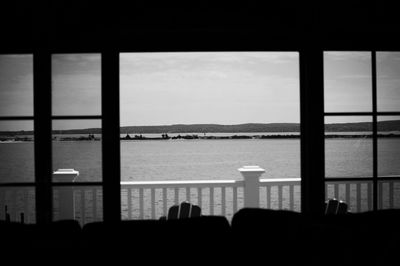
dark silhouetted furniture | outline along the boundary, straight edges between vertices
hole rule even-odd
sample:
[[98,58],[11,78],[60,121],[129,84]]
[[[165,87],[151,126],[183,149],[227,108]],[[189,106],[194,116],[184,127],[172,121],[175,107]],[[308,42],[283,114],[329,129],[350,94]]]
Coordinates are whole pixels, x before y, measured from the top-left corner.
[[183,202],[179,205],[174,205],[169,208],[167,217],[163,216],[159,218],[162,220],[181,219],[186,218],[201,217],[201,208],[188,202]]
[[348,204],[343,201],[332,198],[334,199],[329,199],[325,204],[325,214],[328,215],[337,215],[346,214],[348,211]]
[[85,224],[82,229],[83,233],[83,254],[95,254],[96,261],[106,261],[111,259],[114,262],[120,260],[124,261],[128,260],[134,262],[147,262],[149,261],[161,263],[172,254],[179,254],[180,259],[185,258],[190,255],[196,254],[196,261],[205,263],[216,258],[218,260],[226,259],[229,249],[230,224],[224,216],[201,216],[188,219],[154,220],[127,220],[116,222],[96,222]]
[[275,210],[256,208],[244,208],[235,213],[230,225],[226,217],[203,215],[186,219],[105,221],[88,223],[81,227],[79,223],[71,220],[60,221],[47,224],[24,224],[13,222],[0,221],[0,249],[4,259],[11,258],[15,261],[29,263],[33,262],[54,261],[54,258],[70,263],[76,262],[78,257],[83,257],[82,261],[95,264],[110,260],[114,262],[127,262],[137,264],[148,262],[162,263],[173,254],[179,256],[179,262],[190,263],[195,259],[199,264],[212,262],[230,264],[245,260],[250,265],[260,262],[267,265],[399,265],[398,255],[400,234],[400,210],[381,210],[358,213],[348,213],[341,215],[312,215],[285,210]]
[[233,254],[239,254],[243,257],[249,258],[249,260],[254,262],[263,261],[265,265],[307,265],[308,259],[306,255],[302,252],[303,243],[304,239],[309,239],[311,230],[309,229],[311,224],[307,216],[300,213],[286,210],[276,210],[256,208],[243,208],[234,214],[231,224],[233,243],[242,243],[238,245],[234,244]]

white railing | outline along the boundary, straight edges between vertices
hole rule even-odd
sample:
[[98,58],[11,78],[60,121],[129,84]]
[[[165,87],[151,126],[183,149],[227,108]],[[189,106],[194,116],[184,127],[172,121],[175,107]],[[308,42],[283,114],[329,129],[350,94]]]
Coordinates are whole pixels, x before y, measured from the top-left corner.
[[200,206],[204,214],[219,215],[230,216],[243,206],[243,181],[227,180],[204,180],[200,181],[174,181],[152,182],[121,182],[121,191],[122,219],[155,219],[167,215],[168,210],[172,205],[177,204],[183,201],[188,201]]
[[[327,198],[336,198],[344,201],[348,203],[349,207],[352,212],[359,212],[371,210],[373,207],[373,185],[372,181],[367,181],[363,180],[357,181],[326,181],[325,194]],[[378,182],[378,209],[383,209],[400,208],[400,181],[396,180],[383,180]]]
[[246,195],[246,184],[249,188],[246,178],[243,180],[213,180],[191,181],[164,181],[160,182],[156,181],[142,182],[121,182],[122,219],[156,219],[167,214],[168,208],[183,201],[188,201],[201,207],[203,214],[210,215],[221,215],[231,218],[236,211],[244,207],[257,207],[277,209],[286,209],[300,211],[300,178],[284,179],[260,179],[255,182]]
[[300,211],[301,193],[300,195],[301,187],[301,178],[286,178],[284,179],[260,179],[260,202],[259,206],[262,208],[275,209],[285,209],[289,210]]
[[[203,215],[222,215],[230,219],[236,211],[244,207],[257,207],[273,209],[283,209],[300,211],[301,193],[300,178],[280,179],[259,179],[265,170],[255,167],[245,167],[238,170],[243,174],[243,180],[212,180],[190,181],[175,181],[121,182],[121,207],[122,219],[156,219],[167,214],[168,208],[183,201],[188,201],[201,207]],[[102,220],[102,187],[84,187],[71,185],[71,187],[56,187],[53,194],[54,216],[55,220],[72,218],[77,219],[83,224],[93,221]],[[372,210],[372,181],[353,180],[349,181],[326,181],[326,198],[335,198],[347,202],[352,212]],[[24,214],[24,222],[35,222],[35,214],[34,209],[35,193],[33,188],[15,187],[11,188],[3,187],[0,191],[0,220],[5,216],[5,205],[12,221],[20,221],[22,212]],[[392,181],[386,180],[378,182],[378,205],[379,209],[394,208],[400,208],[400,181]]]

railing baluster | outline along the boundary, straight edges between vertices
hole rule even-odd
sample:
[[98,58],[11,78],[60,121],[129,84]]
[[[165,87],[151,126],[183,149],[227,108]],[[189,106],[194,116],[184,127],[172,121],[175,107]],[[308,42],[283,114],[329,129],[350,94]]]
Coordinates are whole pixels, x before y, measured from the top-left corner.
[[238,192],[237,194],[238,187],[234,186],[236,187],[233,187],[233,213],[237,212],[238,200]]
[[177,186],[174,191],[174,197],[176,206],[177,205],[179,204],[179,189]]
[[266,186],[264,186],[265,194],[264,193],[265,197],[264,195],[265,201],[264,207],[267,208],[268,204],[267,206],[268,202],[268,187]]
[[14,216],[14,199],[15,189],[8,193],[8,197],[6,197],[6,204],[8,207],[8,214],[10,221],[12,221]]
[[24,192],[23,206],[25,223],[29,223],[29,197],[30,189],[32,188],[26,188]]
[[[85,216],[85,211],[86,207],[85,200],[85,189],[82,188],[81,191],[81,200],[80,198],[81,203],[80,207],[82,208],[80,208],[81,214],[81,224],[84,225],[86,221]],[[64,203],[60,203],[60,205],[62,204]]]
[[143,193],[144,195],[143,191],[143,188],[139,188],[139,219],[143,219],[144,215],[144,208]]
[[352,183],[344,183],[345,185],[345,200],[348,205],[349,207],[350,205],[350,184]]
[[226,200],[225,198],[226,194],[226,190],[225,192],[226,187],[221,187],[221,215],[225,216],[226,210],[225,211],[226,207]]
[[[93,193],[93,189],[91,189],[87,188],[89,189],[88,192],[88,210],[87,210],[89,214],[89,217],[87,219],[88,222],[93,222],[94,220],[94,210],[93,212],[94,208],[93,209],[94,205],[93,198],[94,200]],[[92,204],[89,204],[90,203]]]
[[7,204],[5,200],[6,188],[0,188],[0,218],[1,220],[5,220],[5,207]]
[[132,214],[132,190],[129,188],[127,188],[127,199],[128,215],[128,219],[133,219]]
[[367,182],[367,190],[368,190],[367,194],[368,210],[372,210],[373,209],[372,204],[373,206],[372,195],[372,189],[373,183],[371,182]]
[[14,204],[14,221],[18,221],[19,220],[18,209],[18,195],[20,191],[18,188],[14,194],[13,202]]
[[197,190],[198,196],[198,205],[201,209],[202,207],[202,188],[200,187],[199,186]]
[[393,208],[394,206],[394,198],[393,200],[394,194],[394,190],[393,181],[389,180],[388,182],[389,186],[389,192],[388,190],[389,198],[389,208]]
[[339,199],[339,188],[338,183],[334,183],[334,197],[337,199]]
[[361,211],[361,184],[359,181],[356,185],[356,198],[357,204],[356,202],[357,207],[357,210],[358,212]]
[[294,184],[290,184],[289,187],[289,209],[293,211],[294,211],[294,200],[295,202],[294,197]]
[[167,188],[164,187],[162,191],[163,195],[163,215],[166,216],[167,216]]
[[190,187],[186,187],[186,201],[191,202],[190,191]]
[[271,205],[272,205],[271,203],[272,195],[271,191],[272,193],[272,186],[268,185],[267,186],[266,190],[267,198],[267,208],[270,209],[271,209]]
[[100,222],[103,218],[103,203],[102,198],[103,200],[102,188],[101,188],[97,190],[96,198],[98,203],[97,214],[98,220],[100,220]]
[[151,188],[150,190],[151,194],[151,218],[154,219],[155,219],[155,208],[156,210],[155,205],[155,188]]
[[378,209],[382,209],[383,203],[383,184],[382,182],[378,182]]
[[283,186],[279,185],[277,186],[278,190],[278,209],[282,209],[283,207],[283,196],[282,198],[283,191]]
[[210,198],[209,202],[210,206],[210,215],[214,215],[214,188],[212,187],[210,187]]
[[328,184],[329,183],[325,182],[325,201],[328,197]]
[[93,205],[93,221],[97,221],[98,220],[97,211],[97,188],[93,187],[95,188],[92,188]]
[[36,216],[35,201],[35,197],[36,193],[35,188],[32,188],[31,192],[30,190],[30,196],[29,194],[30,199],[29,203],[31,204],[29,206],[30,214],[29,222],[36,223]]

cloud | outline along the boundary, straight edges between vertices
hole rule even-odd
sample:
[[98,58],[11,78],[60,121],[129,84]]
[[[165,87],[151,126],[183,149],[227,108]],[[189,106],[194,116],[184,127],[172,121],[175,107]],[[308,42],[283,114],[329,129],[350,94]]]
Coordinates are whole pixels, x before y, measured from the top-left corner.
[[237,69],[249,66],[268,65],[273,66],[279,64],[292,64],[297,61],[298,63],[298,53],[294,52],[209,52],[179,52],[177,53],[124,53],[120,55],[121,73],[123,75],[128,75],[133,73],[144,72],[148,73],[151,72],[165,71],[169,69],[190,70],[197,70],[212,69],[213,67],[226,68],[233,68]]
[[324,58],[325,60],[338,61],[350,61],[354,60],[365,61],[371,61],[371,52],[359,51],[326,51],[328,52],[324,52]]

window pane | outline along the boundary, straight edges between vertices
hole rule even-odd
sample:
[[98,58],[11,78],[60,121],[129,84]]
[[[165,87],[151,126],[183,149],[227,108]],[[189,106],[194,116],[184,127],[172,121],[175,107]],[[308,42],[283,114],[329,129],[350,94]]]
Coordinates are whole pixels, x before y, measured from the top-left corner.
[[66,220],[71,219],[78,220],[82,226],[87,223],[103,220],[103,203],[102,188],[99,186],[77,186],[73,187],[65,186],[60,187],[54,187],[53,192],[53,220]]
[[13,182],[34,182],[34,152],[33,129],[33,121],[0,121],[0,183]]
[[370,52],[324,52],[324,85],[325,107],[325,112],[347,112],[372,111],[372,91],[371,68],[371,56]]
[[52,95],[53,99],[52,104],[53,115],[101,115],[101,58],[100,54],[55,54],[52,58]]
[[33,55],[0,55],[0,116],[33,116]]
[[377,52],[377,105],[378,111],[400,111],[400,52]]
[[325,173],[326,177],[372,177],[373,170],[372,147],[372,117],[358,117],[352,116],[350,117],[325,117]]
[[[299,101],[299,60],[298,53],[252,52],[204,52],[194,53],[183,52],[179,53],[120,53],[121,119],[121,182],[154,181],[172,181],[183,182],[189,180],[243,180],[238,168],[247,165],[257,165],[266,170],[262,178],[269,179],[284,178],[300,178]],[[151,202],[154,195],[156,203],[156,217],[172,204],[188,198],[195,203],[202,199],[203,213],[224,214],[221,206],[222,194],[221,189],[211,190],[207,188],[198,192],[196,186],[187,191],[177,187],[179,196],[175,198],[174,189],[163,192],[158,190],[153,192],[145,188],[141,193],[133,185],[123,185],[122,218],[147,218],[153,216]],[[271,200],[266,200],[265,187],[261,189],[260,203],[263,207],[300,209],[300,189],[298,185],[292,190],[287,186],[282,194],[277,187],[273,188]],[[232,214],[232,187],[225,191],[226,215]],[[237,208],[243,201],[243,190],[238,190]],[[297,201],[293,203],[288,200],[288,193],[294,193]],[[143,203],[144,213],[140,213],[140,199]],[[214,207],[209,207],[214,192]],[[167,198],[164,205],[164,194]]]
[[379,116],[378,119],[378,175],[381,176],[400,177],[400,117],[396,117]]
[[34,187],[0,187],[0,220],[6,220],[8,215],[10,220],[15,222],[34,223],[36,222],[35,205],[35,191]]
[[[60,171],[53,174],[53,182],[96,182],[102,180],[102,152],[101,129],[101,120],[53,120],[53,172]],[[64,174],[59,172],[65,172],[63,169],[72,169],[80,173],[79,174],[74,172]]]

